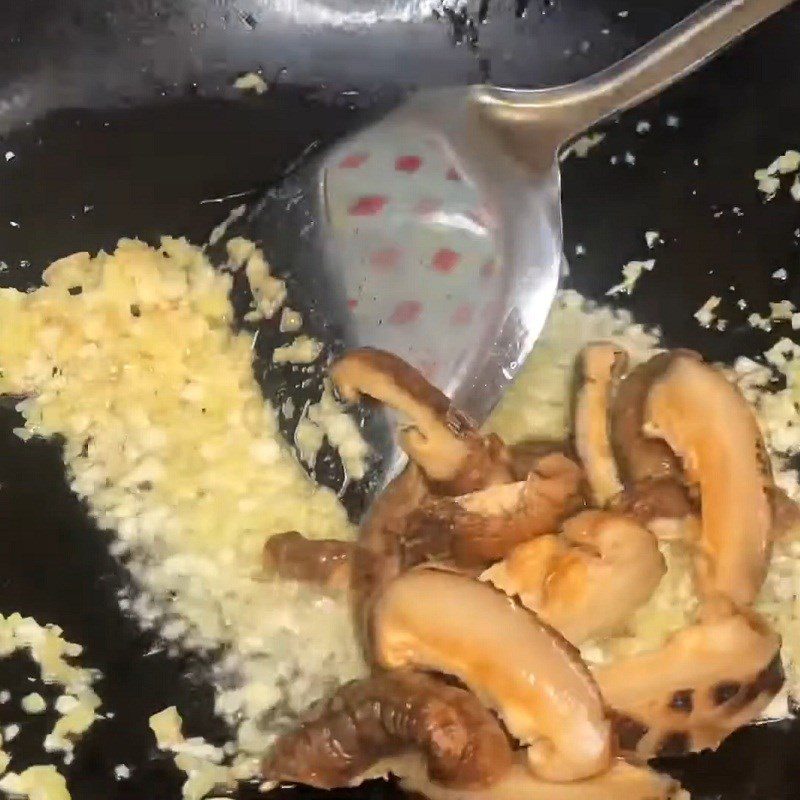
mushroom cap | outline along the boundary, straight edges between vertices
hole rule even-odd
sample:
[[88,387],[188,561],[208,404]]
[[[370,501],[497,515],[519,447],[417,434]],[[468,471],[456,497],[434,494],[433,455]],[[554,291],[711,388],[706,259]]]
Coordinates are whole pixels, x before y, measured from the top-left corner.
[[583,465],[594,502],[601,507],[606,505],[623,490],[610,440],[610,409],[613,391],[619,378],[627,366],[628,356],[626,352],[611,342],[596,342],[587,345],[579,355],[577,362],[573,412],[573,436],[577,452]]
[[487,564],[502,558],[520,543],[552,530],[567,516],[577,510],[583,503],[581,488],[582,472],[574,462],[559,453],[552,453],[539,459],[525,481],[494,485],[482,490],[454,498],[428,496],[410,516],[404,538],[407,546],[438,555],[438,559],[465,568],[484,568]]
[[646,401],[653,384],[669,367],[676,358],[683,357],[700,361],[701,357],[695,352],[687,350],[674,350],[661,353],[634,368],[620,383],[611,407],[611,441],[620,473],[626,486],[681,475],[680,464],[672,451],[664,442],[645,436],[644,429]]
[[635,610],[649,599],[665,572],[665,564],[653,533],[629,517],[604,511],[590,510],[581,513],[565,522],[560,536],[544,536],[520,545],[504,560],[487,569],[481,577],[511,596],[518,596],[521,603],[532,610],[574,644],[612,634],[620,629]]
[[687,350],[674,350],[658,354],[635,368],[620,382],[611,405],[610,416],[610,439],[619,475],[624,486],[624,493],[616,500],[615,507],[634,514],[643,522],[663,518],[681,518],[693,513],[694,509],[684,485],[679,459],[664,441],[647,436],[644,429],[648,396],[655,381],[663,375],[676,358],[702,360],[697,353]]
[[605,700],[614,712],[619,745],[624,752],[646,758],[658,755],[678,755],[688,751],[717,746],[725,736],[758,716],[781,687],[783,678],[780,662],[780,637],[754,614],[736,611],[726,602],[715,601],[704,608],[699,621],[674,633],[660,649],[596,668],[594,674]]
[[376,599],[381,595],[386,585],[411,565],[406,562],[410,556],[404,552],[403,543],[409,516],[420,504],[429,492],[421,470],[412,462],[377,496],[371,505],[359,530],[358,545],[355,554],[351,582],[353,605],[356,624],[366,655],[370,657],[372,652],[370,622]]
[[487,705],[499,713],[510,733],[528,748],[527,755],[533,773],[546,780],[567,781],[584,779],[607,769],[610,757],[610,732],[599,691],[574,647],[533,614],[488,585],[458,574],[430,568],[417,568],[392,581],[375,605],[372,626],[376,662],[387,668],[412,667],[456,676]]
[[421,756],[427,778],[438,784],[456,787],[482,788],[496,783],[512,765],[512,750],[506,734],[494,716],[469,692],[428,675],[399,670],[351,682],[339,688],[332,697],[312,709],[299,726],[279,738],[261,764],[263,777],[273,781],[299,783],[327,789],[346,787],[360,781],[362,774],[383,759],[412,752]]
[[681,459],[687,480],[698,487],[701,500],[701,533],[696,569],[701,591],[705,594],[721,593],[743,606],[755,599],[765,577],[771,551],[771,534],[773,523],[771,466],[754,413],[740,392],[720,371],[696,358],[674,353],[667,367],[652,384],[646,404],[644,423],[648,434],[662,438]]
[[369,777],[385,777],[390,774],[399,778],[400,786],[409,795],[420,795],[431,800],[688,800],[688,796],[676,781],[649,768],[636,766],[620,760],[615,760],[608,771],[589,779],[568,783],[553,783],[534,777],[523,760],[518,760],[498,782],[485,789],[459,790],[433,783],[426,774],[424,761],[418,756],[408,755],[376,764]]
[[505,453],[499,439],[493,436],[483,437],[469,417],[453,407],[450,400],[438,389],[427,381],[421,373],[398,357],[385,351],[371,348],[361,348],[347,353],[332,365],[330,376],[340,395],[346,400],[353,402],[366,395],[400,412],[405,419],[400,438],[401,447],[442,493],[460,494],[510,479],[510,471]]

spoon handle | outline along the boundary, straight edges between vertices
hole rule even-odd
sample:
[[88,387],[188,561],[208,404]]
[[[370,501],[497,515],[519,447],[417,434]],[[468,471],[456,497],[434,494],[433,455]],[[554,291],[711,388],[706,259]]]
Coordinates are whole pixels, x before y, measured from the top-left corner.
[[595,74],[571,84],[539,90],[516,90],[484,86],[474,87],[473,100],[484,114],[506,126],[523,127],[535,122],[537,139],[541,132],[554,149],[608,116],[638,104],[699,67],[722,48],[776,12],[791,4],[792,0],[711,0],[681,21],[617,63]]

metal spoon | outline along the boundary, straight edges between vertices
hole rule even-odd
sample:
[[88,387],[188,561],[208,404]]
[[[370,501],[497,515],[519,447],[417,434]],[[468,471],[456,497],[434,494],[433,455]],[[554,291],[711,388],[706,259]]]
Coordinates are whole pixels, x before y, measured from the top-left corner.
[[[558,151],[566,143],[605,117],[641,102],[692,71],[727,44],[769,16],[790,4],[791,0],[714,0],[612,67],[570,85],[530,91],[474,86],[419,92],[382,120],[350,137],[306,163],[269,192],[248,220],[248,235],[261,240],[274,262],[300,283],[329,332],[347,348],[368,345],[393,351],[417,367],[469,414],[482,423],[514,377],[540,333],[556,292],[562,257],[562,229]],[[385,430],[377,445],[384,462],[378,484],[399,465],[399,452]]]

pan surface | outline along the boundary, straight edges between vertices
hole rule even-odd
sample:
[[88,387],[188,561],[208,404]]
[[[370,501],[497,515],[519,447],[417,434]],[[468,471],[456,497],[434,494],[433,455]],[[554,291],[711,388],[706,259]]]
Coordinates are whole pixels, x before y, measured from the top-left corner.
[[[613,0],[494,3],[431,14],[428,3],[351,3],[168,1],[33,0],[0,10],[0,135],[6,159],[0,158],[0,259],[10,266],[0,277],[3,286],[34,287],[49,260],[75,250],[109,247],[123,234],[149,239],[167,232],[201,242],[230,209],[276,179],[309,145],[329,140],[416,85],[490,80],[506,85],[536,86],[571,80],[610,63],[700,4],[681,0],[666,4]],[[725,333],[702,330],[692,315],[711,294],[721,295],[731,309],[740,296],[762,310],[769,300],[789,299],[800,306],[800,206],[784,195],[765,205],[751,173],[800,141],[798,105],[800,9],[789,9],[684,84],[605,127],[606,138],[585,158],[564,162],[565,237],[573,287],[601,301],[626,261],[645,257],[644,231],[658,230],[664,240],[656,268],[623,303],[641,322],[660,325],[667,344],[695,347],[713,360],[760,353],[778,337],[749,328],[742,313],[734,314]],[[0,519],[4,544],[0,566],[0,613],[18,611],[64,627],[66,637],[86,646],[86,662],[103,670],[100,691],[114,718],[100,721],[88,733],[65,772],[76,800],[179,797],[181,777],[169,760],[156,756],[147,716],[177,701],[191,732],[222,743],[226,732],[213,715],[211,689],[203,682],[203,659],[163,653],[155,636],[121,614],[116,597],[129,578],[107,552],[107,541],[66,486],[57,443],[22,442],[11,433],[20,420],[10,404],[0,408]],[[719,751],[663,764],[701,798],[788,800],[800,796],[800,724],[789,720],[739,731]],[[16,770],[37,762],[50,718],[30,717],[14,746]],[[272,86],[264,96],[244,96],[230,86],[236,75],[259,67]],[[17,660],[0,665],[0,685],[23,693],[32,665]],[[392,788],[378,783],[337,797],[392,797]],[[114,781],[114,766],[125,763],[132,770],[129,781]],[[0,725],[12,722],[12,709],[0,704]],[[769,279],[778,266],[789,272],[785,283]],[[642,119],[650,124],[649,133],[636,133]],[[285,796],[324,796],[298,790]]]

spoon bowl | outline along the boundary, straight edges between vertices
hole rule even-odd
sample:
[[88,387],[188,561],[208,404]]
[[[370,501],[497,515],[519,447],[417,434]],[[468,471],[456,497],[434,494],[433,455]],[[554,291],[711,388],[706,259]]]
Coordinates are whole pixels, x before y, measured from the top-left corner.
[[[341,348],[372,346],[394,352],[413,365],[479,423],[486,419],[528,355],[542,329],[557,290],[563,255],[558,150],[595,123],[651,96],[693,70],[748,29],[789,4],[792,0],[712,0],[681,22],[612,67],[574,84],[542,90],[507,90],[482,85],[418,92],[381,120],[309,159],[268,192],[248,219],[247,235],[262,242],[271,259],[292,275]],[[381,457],[375,489],[395,473],[404,460],[389,427],[370,436]]]

